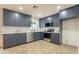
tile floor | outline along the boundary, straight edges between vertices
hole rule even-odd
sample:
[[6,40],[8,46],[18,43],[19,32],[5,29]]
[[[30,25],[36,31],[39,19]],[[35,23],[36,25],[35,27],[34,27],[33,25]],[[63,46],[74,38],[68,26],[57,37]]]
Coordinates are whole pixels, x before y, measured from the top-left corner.
[[37,41],[30,43],[25,44],[14,47],[13,47],[6,49],[2,50],[4,49],[0,49],[0,53],[3,54],[57,54],[55,53],[60,54],[65,54],[65,53],[69,54],[73,54],[78,53],[78,49],[75,47],[73,47],[65,45],[58,45],[51,43],[41,40],[40,40],[38,41]]

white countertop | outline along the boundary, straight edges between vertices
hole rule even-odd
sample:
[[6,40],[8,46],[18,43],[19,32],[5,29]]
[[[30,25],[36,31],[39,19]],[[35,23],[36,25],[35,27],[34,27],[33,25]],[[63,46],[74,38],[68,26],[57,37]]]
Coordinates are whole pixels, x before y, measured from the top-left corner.
[[61,33],[59,32],[43,32],[46,33]]

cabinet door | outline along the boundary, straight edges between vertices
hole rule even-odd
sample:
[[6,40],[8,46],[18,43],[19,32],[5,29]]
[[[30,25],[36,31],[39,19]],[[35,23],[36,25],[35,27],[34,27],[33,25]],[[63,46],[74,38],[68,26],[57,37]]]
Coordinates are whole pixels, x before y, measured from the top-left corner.
[[33,35],[33,39],[34,41],[43,39],[43,33],[41,32],[34,32]]
[[38,40],[38,32],[34,32],[33,35],[33,39],[34,41]]
[[31,27],[31,22],[32,24],[31,20],[31,16],[26,15],[26,27]]
[[34,41],[39,40],[41,39],[40,32],[34,32],[33,35],[33,39]]
[[64,10],[60,11],[60,17],[59,15],[60,19],[66,19],[71,18],[75,16],[79,16],[79,5],[75,5],[77,6],[74,6],[70,8],[68,8]]
[[16,20],[16,26],[21,27],[30,27],[31,25],[31,16],[26,15],[21,13],[17,13]]
[[16,24],[16,18],[15,14],[17,14],[15,12],[4,9],[3,12],[3,16],[4,14],[3,19],[4,17],[3,24],[5,26],[15,26]]
[[17,34],[11,34],[10,38],[11,36],[11,46],[16,46],[17,44]]
[[11,39],[10,35],[6,34],[4,34],[3,37],[3,48],[6,48],[11,47]]
[[59,35],[58,33],[52,33],[51,36],[51,42],[57,44],[61,43],[60,42]]
[[45,23],[48,23],[50,21],[47,21],[47,18],[43,18],[39,20],[39,24],[41,28],[44,27],[45,27]]
[[21,27],[25,27],[26,25],[26,16],[22,14],[18,13],[16,15],[16,26]]
[[18,44],[26,43],[27,38],[25,37],[27,36],[26,33],[19,33],[18,36]]
[[17,38],[16,34],[4,34],[3,37],[3,48],[7,48],[17,45]]
[[40,40],[43,40],[43,32],[39,32],[39,36],[38,34]]

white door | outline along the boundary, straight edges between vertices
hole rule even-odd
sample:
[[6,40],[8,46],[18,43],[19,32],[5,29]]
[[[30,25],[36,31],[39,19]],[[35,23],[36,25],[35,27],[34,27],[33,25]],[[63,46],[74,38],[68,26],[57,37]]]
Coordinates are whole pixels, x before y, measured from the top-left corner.
[[79,46],[79,19],[72,19],[70,20],[64,20],[63,23],[62,36],[62,43],[68,44],[74,46]]

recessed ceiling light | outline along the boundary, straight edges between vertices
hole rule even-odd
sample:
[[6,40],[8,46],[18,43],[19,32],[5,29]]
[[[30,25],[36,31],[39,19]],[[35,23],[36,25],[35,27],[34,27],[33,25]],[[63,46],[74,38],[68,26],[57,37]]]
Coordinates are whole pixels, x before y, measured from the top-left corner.
[[18,8],[21,10],[23,10],[23,7],[21,6]]
[[61,7],[62,6],[57,6],[57,9],[60,9]]

